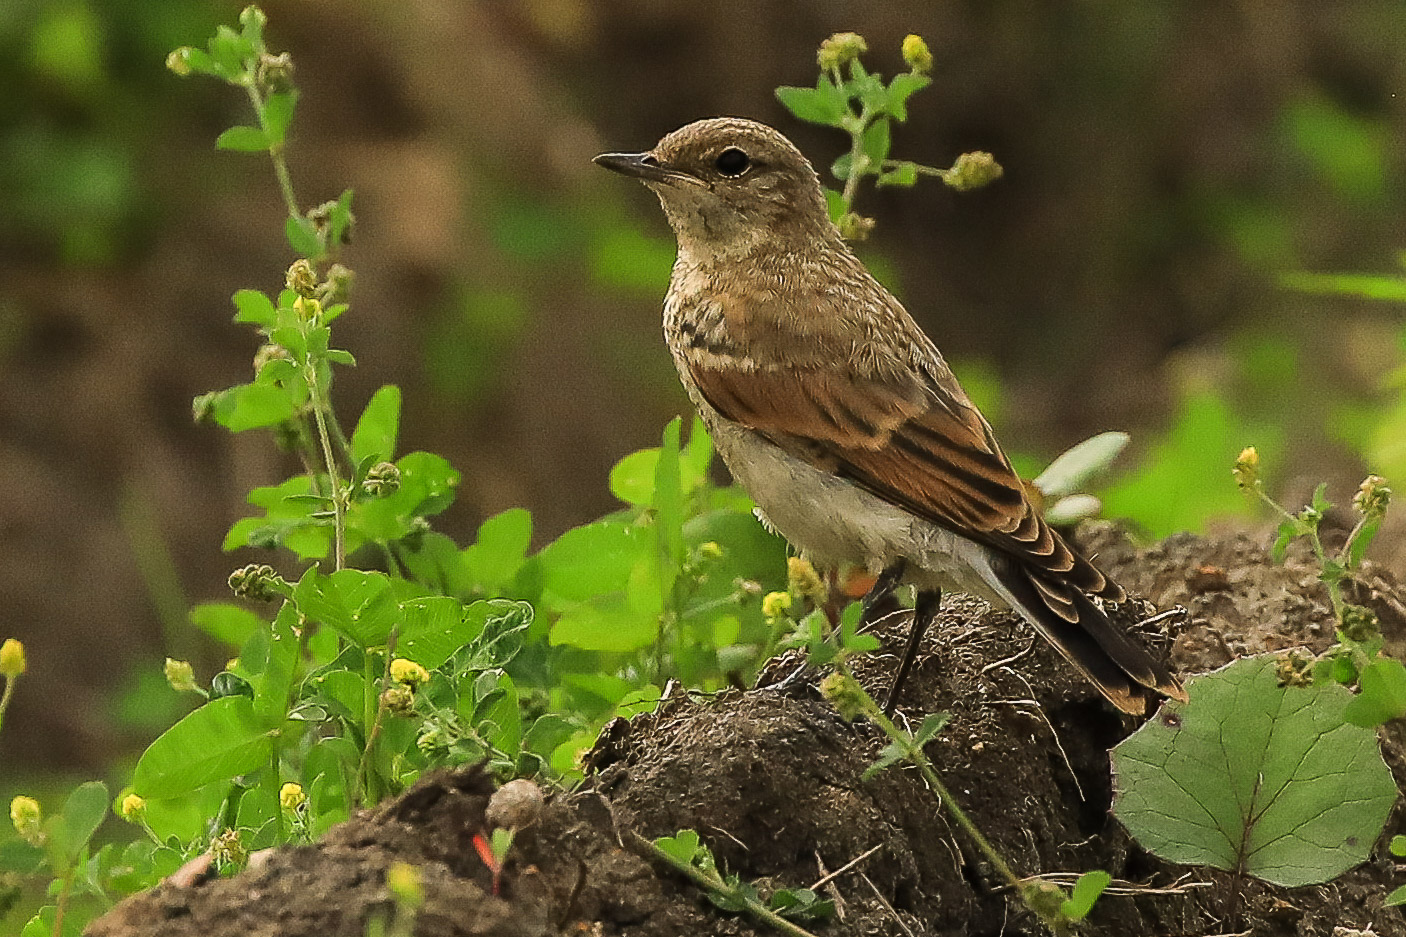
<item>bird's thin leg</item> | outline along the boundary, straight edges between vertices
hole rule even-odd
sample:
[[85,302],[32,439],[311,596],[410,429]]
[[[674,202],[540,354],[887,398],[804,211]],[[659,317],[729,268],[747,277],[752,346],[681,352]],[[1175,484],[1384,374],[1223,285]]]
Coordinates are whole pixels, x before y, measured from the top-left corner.
[[895,598],[895,593],[898,583],[906,568],[906,561],[900,558],[883,570],[862,600],[863,610],[856,630],[860,633],[865,632],[883,618],[898,608]]
[[892,715],[903,686],[911,669],[924,633],[935,617],[940,606],[941,596],[940,589],[920,590],[917,594],[914,615],[905,649],[884,705],[884,713],[888,716]]

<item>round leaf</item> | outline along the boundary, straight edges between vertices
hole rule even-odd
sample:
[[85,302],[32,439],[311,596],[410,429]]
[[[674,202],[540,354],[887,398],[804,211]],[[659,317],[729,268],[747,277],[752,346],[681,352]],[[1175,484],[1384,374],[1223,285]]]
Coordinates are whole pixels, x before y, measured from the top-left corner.
[[1291,887],[1327,881],[1366,859],[1398,794],[1392,777],[1381,757],[1375,732],[1346,723],[1343,715],[1352,695],[1334,684],[1305,688],[1279,686],[1273,654],[1242,659],[1188,682],[1189,703],[1166,702],[1156,717],[1114,749],[1115,813],[1143,847],[1167,860],[1244,871],[1275,884]]

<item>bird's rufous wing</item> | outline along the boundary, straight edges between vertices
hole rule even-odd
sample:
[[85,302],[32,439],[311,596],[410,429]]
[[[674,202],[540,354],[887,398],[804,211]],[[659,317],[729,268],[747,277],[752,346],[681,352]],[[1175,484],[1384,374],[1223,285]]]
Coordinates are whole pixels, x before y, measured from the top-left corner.
[[1044,522],[995,440],[990,427],[948,373],[888,379],[866,376],[842,369],[773,367],[739,368],[699,359],[690,363],[691,374],[704,398],[725,418],[755,430],[791,454],[847,478],[885,500],[901,506],[939,526],[1006,553],[1036,573],[1035,584],[1054,592],[1045,598],[1058,609],[1071,601],[1064,584],[1118,602],[1124,591],[1066,545]]

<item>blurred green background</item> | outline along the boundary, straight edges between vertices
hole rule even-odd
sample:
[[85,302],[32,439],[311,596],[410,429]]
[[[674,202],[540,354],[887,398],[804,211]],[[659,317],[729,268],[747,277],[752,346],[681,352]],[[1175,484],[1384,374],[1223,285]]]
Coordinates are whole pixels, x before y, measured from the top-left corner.
[[[1398,0],[1232,4],[1116,0],[1040,5],[992,0],[679,4],[648,0],[521,0],[517,2],[306,0],[266,3],[271,46],[292,51],[302,92],[290,157],[300,197],[314,203],[356,189],[357,239],[345,258],[359,275],[353,310],[337,329],[361,364],[338,378],[337,405],[350,415],[384,382],[405,388],[402,446],[444,453],[464,474],[459,501],[439,526],[464,542],[484,517],[515,505],[532,509],[538,545],[616,506],[605,487],[608,468],[687,407],[660,336],[659,307],[674,247],[651,195],[589,164],[602,149],[645,149],[664,133],[699,116],[744,115],[775,124],[825,167],[845,141],[788,117],[772,95],[776,85],[813,83],[815,45],[840,28],[867,36],[872,70],[896,72],[903,35],[920,32],[936,54],[935,85],[915,98],[894,155],[946,166],[961,150],[990,149],[1007,169],[999,184],[964,195],[937,186],[864,192],[857,207],[880,223],[862,253],[937,340],[1027,470],[1098,430],[1127,429],[1135,440],[1105,495],[1110,515],[1131,518],[1147,536],[1249,523],[1228,471],[1242,445],[1260,446],[1275,493],[1295,505],[1322,478],[1344,503],[1368,468],[1406,480],[1403,305],[1285,290],[1280,277],[1298,270],[1402,274],[1397,252],[1406,246],[1406,6]],[[245,510],[244,491],[294,472],[266,437],[193,425],[190,398],[250,378],[251,333],[230,323],[235,288],[278,289],[291,255],[282,238],[282,207],[266,159],[214,152],[213,138],[248,106],[233,90],[168,74],[165,54],[234,20],[241,5],[207,0],[5,0],[0,16],[0,634],[25,641],[31,666],[0,737],[0,795],[46,776],[99,776],[170,722],[159,659],[213,654],[182,626],[187,602],[224,596],[228,571],[263,556],[222,556],[221,535]],[[1374,546],[1375,559],[1406,568],[1406,540],[1399,520]]]

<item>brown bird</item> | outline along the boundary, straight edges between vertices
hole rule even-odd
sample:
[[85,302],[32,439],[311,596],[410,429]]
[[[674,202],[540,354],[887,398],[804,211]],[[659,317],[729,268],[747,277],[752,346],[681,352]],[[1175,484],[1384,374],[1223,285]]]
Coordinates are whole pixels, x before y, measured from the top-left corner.
[[648,152],[602,154],[595,163],[640,180],[657,195],[677,238],[678,252],[664,306],[664,332],[680,376],[732,475],[753,496],[760,519],[818,565],[860,564],[879,576],[865,601],[866,619],[903,582],[916,586],[917,601],[907,646],[885,705],[891,710],[944,589],[966,592],[1017,611],[1120,710],[1141,715],[1159,695],[1186,698],[1179,681],[1135,640],[1112,624],[1098,602],[1121,602],[1126,593],[1046,525],[983,417],[967,396],[937,349],[896,299],[868,273],[830,220],[818,175],[799,150],[776,130],[750,120],[723,118],[695,122],[669,134]]

